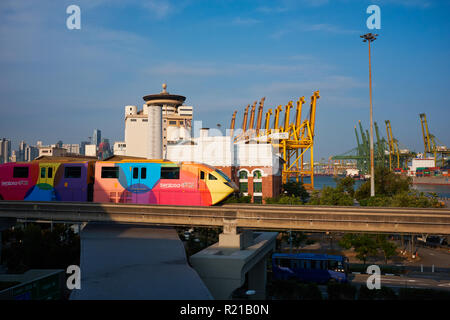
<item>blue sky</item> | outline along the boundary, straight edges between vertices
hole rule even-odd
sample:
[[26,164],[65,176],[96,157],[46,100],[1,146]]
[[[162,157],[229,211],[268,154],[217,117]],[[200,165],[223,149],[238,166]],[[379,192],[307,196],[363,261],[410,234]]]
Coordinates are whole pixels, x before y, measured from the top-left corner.
[[[38,139],[50,144],[62,139],[64,143],[78,143],[92,134],[94,128],[102,129],[102,135],[113,141],[123,141],[123,107],[130,104],[142,106],[144,95],[160,92],[162,82],[168,83],[168,92],[185,95],[189,105],[194,105],[194,119],[202,120],[204,127],[229,126],[233,111],[238,110],[237,124],[241,125],[244,106],[266,96],[265,109],[305,96],[308,100],[315,90],[321,91],[317,112],[315,159],[342,153],[355,147],[354,127],[360,119],[366,129],[369,122],[368,49],[358,36],[371,31],[366,28],[366,8],[372,3],[381,7],[381,27],[379,39],[373,45],[374,118],[385,137],[384,120],[390,119],[395,136],[402,146],[421,152],[423,146],[418,113],[426,112],[431,132],[444,144],[450,145],[449,126],[449,109],[450,93],[448,89],[450,65],[449,19],[450,0],[408,0],[362,1],[358,0],[236,1],[105,0],[63,1],[1,0],[0,5],[0,137],[12,138],[14,149],[22,139],[34,145]],[[67,30],[66,25],[66,7],[76,3],[81,9],[81,30]]]

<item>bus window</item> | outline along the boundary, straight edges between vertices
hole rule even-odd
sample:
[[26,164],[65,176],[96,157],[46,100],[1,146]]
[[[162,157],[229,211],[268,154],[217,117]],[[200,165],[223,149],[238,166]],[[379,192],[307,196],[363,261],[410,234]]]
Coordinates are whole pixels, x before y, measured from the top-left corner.
[[316,269],[314,270],[320,269],[320,261],[314,260],[312,262],[312,269]]
[[278,259],[278,261],[277,265],[281,267],[291,268],[289,267],[291,267],[291,263],[289,259]]
[[338,268],[338,262],[335,260],[330,260],[328,261],[329,267],[329,269],[333,270]]
[[205,180],[205,172],[204,171],[200,171],[200,178],[201,180]]
[[29,173],[28,168],[29,167],[14,167],[13,172],[13,178],[28,178]]
[[311,261],[309,260],[305,260],[305,269],[311,269]]
[[53,169],[54,168],[50,167],[48,169],[48,178],[52,178],[53,176]]
[[291,260],[292,262],[292,268],[297,269],[300,267],[300,260],[296,259]]
[[141,169],[141,179],[146,179],[146,169],[148,169],[144,167],[142,168]]
[[45,178],[46,170],[45,166],[44,168],[43,166],[41,169],[41,176],[40,174],[41,178]]
[[133,179],[138,179],[139,175],[139,168],[135,167],[133,169]]

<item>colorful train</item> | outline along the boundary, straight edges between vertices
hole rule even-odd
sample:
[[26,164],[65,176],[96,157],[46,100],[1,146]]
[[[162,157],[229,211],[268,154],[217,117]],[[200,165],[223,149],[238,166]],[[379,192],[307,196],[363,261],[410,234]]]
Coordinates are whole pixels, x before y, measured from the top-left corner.
[[236,185],[221,171],[205,164],[187,162],[177,163],[165,160],[126,159],[103,161],[80,159],[53,159],[48,158],[30,162],[16,163],[8,163],[0,165],[0,200],[53,201],[84,202],[101,202],[151,204],[178,205],[209,206],[219,203],[237,190]]

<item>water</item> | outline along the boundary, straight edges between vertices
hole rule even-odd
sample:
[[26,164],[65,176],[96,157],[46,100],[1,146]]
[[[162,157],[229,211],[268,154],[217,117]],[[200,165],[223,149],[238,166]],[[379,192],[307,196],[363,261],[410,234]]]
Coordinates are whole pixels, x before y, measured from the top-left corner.
[[[336,182],[333,176],[315,176],[314,179],[314,187],[316,190],[320,190],[324,188],[326,186],[336,187]],[[365,182],[361,180],[355,180],[355,191],[361,184]],[[305,177],[304,179],[304,183],[310,183],[310,181],[311,181],[309,177]]]
[[436,193],[440,199],[441,198],[450,199],[450,185],[418,185],[416,184],[412,186],[415,190],[426,193]]
[[[414,184],[412,188],[420,192],[429,193],[436,193],[439,198],[450,198],[450,185],[420,185]],[[326,186],[336,187],[336,182],[332,176],[314,176],[314,183],[315,189],[319,190]],[[365,181],[359,180],[355,180],[355,191]],[[310,177],[304,177],[304,183],[310,183]]]

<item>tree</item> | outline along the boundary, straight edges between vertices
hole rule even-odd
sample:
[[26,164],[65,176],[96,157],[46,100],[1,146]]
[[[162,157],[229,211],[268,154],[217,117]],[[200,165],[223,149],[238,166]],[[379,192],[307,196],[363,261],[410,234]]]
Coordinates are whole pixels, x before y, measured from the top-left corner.
[[382,252],[384,256],[385,262],[387,264],[389,258],[390,258],[396,254],[396,250],[397,248],[395,244],[391,242],[387,239],[386,235],[377,235],[376,242],[377,240],[377,245]]
[[[389,169],[382,167],[377,167],[375,170],[375,194],[379,196],[385,196],[390,197],[398,193],[405,192],[409,192],[412,181],[411,177],[406,177],[394,173],[389,171]],[[370,198],[370,181],[368,180],[359,187],[355,194],[355,198],[359,201]]]
[[327,186],[322,189],[321,192],[317,191],[313,192],[310,199],[309,204],[314,205],[320,205],[349,206],[353,206],[353,199],[350,195],[345,192],[343,188],[335,188]]
[[341,246],[347,249],[354,247],[356,253],[357,253],[356,257],[363,262],[365,266],[367,259],[371,256],[376,255],[377,251],[377,244],[375,240],[371,236],[364,234],[357,235],[353,234],[345,234],[343,238],[338,242]]
[[268,204],[277,204],[296,205],[301,205],[304,203],[302,199],[300,197],[283,195],[284,196],[279,197],[269,198],[265,198],[265,203]]
[[290,181],[284,184],[283,183],[282,189],[283,195],[288,196],[293,196],[301,199],[302,203],[303,203],[307,202],[309,198],[309,194],[305,188],[302,182]]
[[9,248],[5,248],[4,255],[8,268],[8,272],[25,272],[26,270],[35,268],[42,269],[64,269],[73,264],[79,265],[80,253],[80,241],[79,236],[75,234],[69,225],[61,224],[54,224],[53,229],[43,228],[39,225],[35,224],[29,224],[24,228],[15,228],[14,233],[16,233],[16,241],[10,244]]
[[296,251],[298,252],[300,246],[307,238],[307,237],[303,232],[297,231],[293,231],[289,232],[283,232],[282,237],[282,241],[284,241],[290,244],[292,243],[292,246],[295,247]]
[[353,198],[355,192],[354,189],[355,181],[352,177],[348,176],[340,179],[336,179],[337,187],[335,188],[349,195]]

